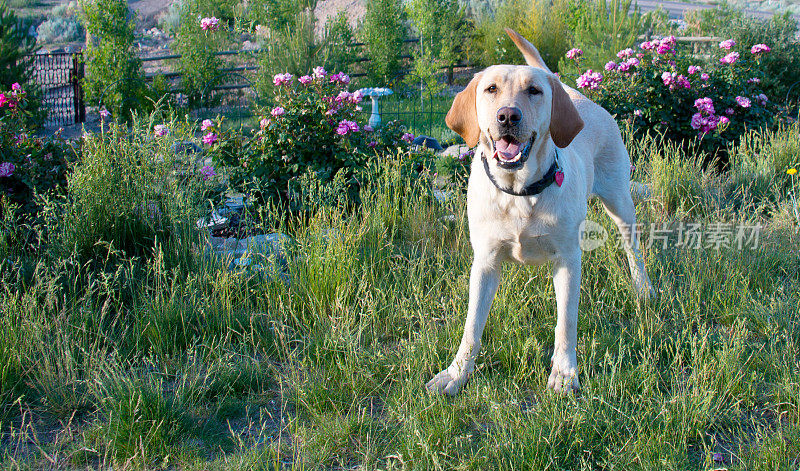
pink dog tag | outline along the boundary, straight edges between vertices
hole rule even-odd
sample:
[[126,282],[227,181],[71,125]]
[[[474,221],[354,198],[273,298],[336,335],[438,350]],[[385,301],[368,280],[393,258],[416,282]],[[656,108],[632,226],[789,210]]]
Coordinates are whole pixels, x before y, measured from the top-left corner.
[[562,184],[562,183],[564,179],[564,175],[563,172],[559,171],[558,170],[555,174],[555,182],[560,188]]

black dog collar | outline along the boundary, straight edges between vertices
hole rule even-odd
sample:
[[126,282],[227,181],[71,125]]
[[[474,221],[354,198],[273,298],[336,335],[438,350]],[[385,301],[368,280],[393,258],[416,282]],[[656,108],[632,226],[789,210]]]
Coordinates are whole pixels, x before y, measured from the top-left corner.
[[560,187],[563,180],[563,173],[559,161],[557,148],[556,148],[554,161],[550,168],[540,180],[532,183],[524,188],[520,192],[516,192],[512,189],[507,189],[500,186],[491,173],[486,156],[482,154],[483,166],[488,177],[497,189],[505,193],[515,196],[532,196],[540,193],[554,182]]

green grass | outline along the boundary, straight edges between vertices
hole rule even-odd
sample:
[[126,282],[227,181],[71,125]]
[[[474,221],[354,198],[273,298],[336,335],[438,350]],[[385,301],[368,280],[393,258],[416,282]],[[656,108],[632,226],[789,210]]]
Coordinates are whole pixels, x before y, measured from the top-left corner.
[[[463,197],[436,204],[425,184],[401,179],[397,157],[388,156],[363,190],[364,206],[350,214],[326,207],[305,223],[291,222],[282,229],[293,236],[288,259],[288,283],[266,276],[229,273],[204,256],[197,235],[188,230],[196,188],[173,181],[163,171],[166,145],[137,137],[87,144],[88,155],[72,177],[84,185],[67,204],[67,227],[55,225],[50,245],[34,253],[6,247],[0,262],[3,296],[0,302],[0,467],[11,469],[255,469],[667,469],[796,470],[800,460],[800,283],[797,224],[788,214],[782,174],[770,173],[766,189],[745,184],[740,166],[725,175],[706,173],[689,160],[677,165],[669,148],[652,139],[630,144],[640,179],[651,183],[655,196],[637,205],[640,221],[662,223],[685,221],[765,224],[758,250],[646,248],[647,269],[660,296],[651,304],[637,305],[623,252],[609,244],[584,256],[579,329],[580,395],[564,397],[545,391],[555,323],[555,303],[548,267],[506,266],[473,378],[456,399],[429,395],[422,385],[449,362],[460,338],[466,307],[470,250]],[[737,150],[745,156],[779,152],[798,134],[796,126]],[[156,232],[135,203],[166,197],[162,232]],[[90,229],[105,243],[89,246],[78,233],[102,209],[108,213]],[[612,233],[612,224],[595,201],[589,215]],[[121,182],[125,189],[109,195],[109,182]],[[439,221],[445,213],[457,216],[454,224]],[[686,180],[693,183],[674,193],[670,190]],[[726,463],[713,463],[713,453],[721,453]]]

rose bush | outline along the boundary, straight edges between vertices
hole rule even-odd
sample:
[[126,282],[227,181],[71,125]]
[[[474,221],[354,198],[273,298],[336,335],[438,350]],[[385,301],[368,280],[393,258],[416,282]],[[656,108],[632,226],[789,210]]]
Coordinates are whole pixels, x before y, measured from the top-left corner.
[[360,174],[366,167],[369,159],[409,145],[403,138],[406,128],[393,121],[376,130],[360,122],[362,96],[358,91],[348,92],[350,77],[343,73],[329,73],[321,67],[315,67],[312,74],[297,77],[286,72],[273,76],[274,98],[273,105],[262,111],[258,129],[250,136],[224,131],[221,121],[205,123],[203,143],[207,145],[217,167],[226,168],[231,187],[257,192],[261,200],[277,200],[282,206],[291,200],[292,192],[299,191],[299,177],[311,171],[319,182],[331,182],[338,173],[338,180],[345,181],[350,201],[357,201]]
[[[737,142],[745,131],[771,124],[776,114],[776,107],[759,87],[763,76],[760,66],[760,59],[771,51],[767,44],[738,44],[731,39],[720,42],[709,57],[702,59],[687,53],[678,47],[674,37],[670,36],[659,40],[645,41],[636,48],[623,49],[605,65],[603,73],[588,70],[575,80],[578,88],[602,105],[620,120],[624,120],[631,124],[636,134],[654,131],[684,145],[695,145],[712,155],[725,151],[729,144]],[[573,53],[570,58],[579,66],[581,58],[579,54]]]
[[32,131],[27,127],[31,114],[39,112],[34,105],[32,110],[27,99],[27,93],[18,83],[14,83],[9,91],[0,91],[0,150],[0,191],[22,209],[23,213],[33,215],[38,208],[34,197],[36,193],[41,194],[65,189],[66,183],[66,175],[68,168],[68,161],[74,153],[57,132],[53,137],[45,138],[33,137]]

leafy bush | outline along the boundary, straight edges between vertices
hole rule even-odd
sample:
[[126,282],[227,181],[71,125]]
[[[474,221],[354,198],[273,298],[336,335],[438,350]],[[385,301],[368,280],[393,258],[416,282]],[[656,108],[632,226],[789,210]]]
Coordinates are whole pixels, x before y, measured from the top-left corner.
[[313,66],[320,63],[324,68],[335,70],[345,70],[355,57],[355,52],[353,46],[353,33],[347,21],[347,17],[343,12],[325,24],[324,34],[320,37],[315,31],[316,18],[312,10],[303,10],[288,20],[288,24],[271,29],[264,27],[258,29],[260,50],[259,57],[259,70],[257,74],[256,85],[260,96],[267,97],[273,94],[273,76],[279,73],[286,72],[299,76],[311,73]]
[[410,0],[405,5],[406,13],[420,39],[419,47],[415,48],[413,52],[413,69],[415,77],[409,77],[413,80],[419,80],[425,83],[429,93],[438,93],[440,86],[437,82],[435,75],[439,68],[457,63],[461,56],[461,47],[466,30],[463,14],[457,1],[451,0]]
[[80,25],[77,19],[72,16],[67,18],[58,18],[48,19],[37,27],[37,42],[44,44],[53,43],[70,42],[80,39],[81,31]]
[[[636,42],[638,37],[650,29],[652,14],[642,15],[637,7],[631,12],[632,0],[600,0],[600,1],[580,4],[579,11],[575,18],[573,45],[583,50],[583,62],[586,68],[600,69],[610,57],[618,51]],[[558,68],[565,73],[575,72],[569,68],[569,62],[564,63],[561,55],[561,63]]]
[[400,0],[366,0],[366,12],[360,34],[360,38],[366,45],[366,54],[370,59],[366,66],[369,78],[376,84],[385,85],[396,75],[400,67],[400,52],[402,48],[405,32],[403,22],[403,8]]
[[38,207],[36,195],[65,189],[68,165],[67,163],[72,151],[59,136],[44,138],[34,137],[25,124],[31,120],[30,115],[38,110],[29,110],[25,90],[18,84],[13,84],[11,90],[0,93],[0,147],[3,151],[0,157],[0,190],[10,197],[10,201],[20,207],[26,215],[34,215]]
[[559,58],[570,48],[574,26],[575,11],[580,2],[574,3],[568,0],[508,0],[501,3],[494,14],[487,13],[479,17],[473,47],[479,53],[479,60],[483,65],[525,63],[521,54],[503,30],[506,26],[512,28],[530,40],[539,50],[544,60],[553,70],[557,70]]
[[[772,49],[771,53],[761,58],[760,65],[764,73],[761,85],[764,92],[774,100],[780,102],[787,98],[795,100],[800,99],[800,86],[796,86],[800,72],[800,62],[796,61],[800,54],[800,44],[797,40],[798,26],[796,19],[787,12],[783,14],[777,14],[768,20],[764,20],[745,15],[743,11],[725,4],[718,8],[700,10],[689,17],[689,31],[698,35],[716,35],[734,39],[739,44],[751,44],[764,43]],[[790,90],[794,84],[794,89]]]
[[[619,119],[629,121],[636,133],[653,130],[682,145],[695,145],[712,156],[725,149],[729,143],[735,143],[746,130],[757,128],[770,123],[775,115],[775,108],[760,88],[760,81],[763,74],[760,65],[761,58],[769,52],[751,53],[751,45],[737,45],[732,41],[723,41],[705,62],[699,63],[699,59],[677,47],[674,37],[670,36],[660,40],[646,41],[637,49],[627,48],[619,51],[614,60],[607,63],[603,72],[588,70],[576,80],[576,84]],[[581,61],[580,50],[574,49],[567,53],[578,65]]]
[[216,53],[222,50],[227,41],[228,21],[213,16],[204,9],[208,6],[202,2],[194,0],[184,4],[175,41],[172,46],[173,50],[181,55],[178,61],[181,78],[181,87],[188,98],[190,107],[208,106],[208,103],[201,103],[205,93],[224,81],[224,77],[221,71],[225,63]]
[[144,104],[146,93],[141,60],[137,57],[134,44],[134,22],[126,0],[85,0],[80,3],[82,9],[84,25],[90,36],[86,51],[86,75],[84,79],[84,87],[89,101],[102,105],[116,116],[126,118],[131,117],[131,111],[140,107]]
[[255,0],[248,2],[245,16],[250,23],[274,31],[282,30],[296,23],[297,15],[305,11],[314,11],[316,4],[316,0]]
[[216,164],[230,169],[229,181],[233,186],[258,191],[262,200],[273,200],[285,207],[300,188],[299,176],[312,172],[314,179],[327,184],[337,178],[345,184],[351,202],[357,199],[359,175],[370,157],[387,150],[396,148],[403,138],[408,143],[414,136],[404,134],[404,128],[393,122],[376,131],[357,122],[357,113],[362,97],[358,92],[351,93],[346,90],[351,78],[342,73],[329,74],[321,67],[316,67],[312,76],[295,77],[290,74],[277,74],[275,78],[275,105],[260,122],[260,128],[251,138],[224,132],[220,123],[204,122],[204,139]]
[[30,80],[32,69],[32,59],[28,56],[36,51],[35,39],[27,34],[27,29],[3,0],[0,4],[0,89],[8,90],[14,82],[25,84]]

